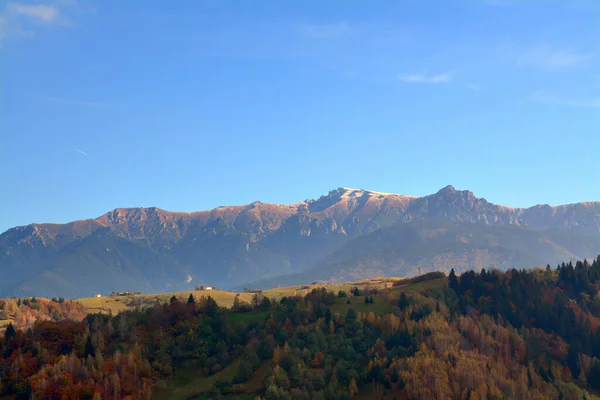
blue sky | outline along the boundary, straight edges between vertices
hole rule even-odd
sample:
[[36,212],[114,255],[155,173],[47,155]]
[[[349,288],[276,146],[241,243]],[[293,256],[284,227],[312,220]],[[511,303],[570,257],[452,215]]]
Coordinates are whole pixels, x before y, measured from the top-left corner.
[[16,0],[0,2],[0,109],[2,192],[0,231],[33,222],[59,222],[96,217],[116,207],[155,206],[169,210],[192,211],[255,201],[291,203],[320,195],[341,186],[414,195],[431,194],[449,183],[499,204],[524,207],[540,203],[559,204],[600,199],[600,123],[599,3],[595,1],[508,1],[306,1],[90,1],[28,2]]

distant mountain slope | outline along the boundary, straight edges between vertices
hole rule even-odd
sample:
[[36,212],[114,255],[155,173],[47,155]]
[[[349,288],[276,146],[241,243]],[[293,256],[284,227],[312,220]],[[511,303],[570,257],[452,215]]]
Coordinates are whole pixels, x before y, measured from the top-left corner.
[[247,286],[259,288],[294,285],[317,280],[333,282],[342,282],[382,276],[395,276],[410,277],[435,270],[448,272],[453,268],[459,273],[471,269],[477,270],[495,268],[502,270],[509,268],[528,268],[540,265],[554,265],[564,260],[577,259],[579,254],[592,254],[600,248],[600,237],[588,236],[554,228],[540,231],[518,226],[488,226],[479,224],[436,220],[421,220],[380,229],[352,240],[313,267],[301,273],[270,278],[252,283]]
[[[377,271],[393,271],[398,275],[413,273],[424,265],[464,265],[494,263],[499,267],[519,258],[523,263],[554,262],[557,256],[584,258],[598,253],[594,240],[600,238],[600,202],[582,203],[554,207],[545,205],[522,209],[494,205],[468,191],[458,191],[449,186],[423,198],[343,188],[332,191],[316,200],[307,200],[293,205],[279,205],[256,202],[243,206],[219,207],[213,210],[189,213],[170,212],[156,208],[116,209],[95,219],[77,221],[66,224],[35,224],[11,229],[0,235],[0,295],[20,294],[83,296],[99,291],[126,290],[160,291],[186,289],[196,284],[208,284],[228,288],[272,277],[310,271],[310,277],[323,274],[340,279],[368,275]],[[428,241],[417,236],[436,229],[426,224],[418,225],[419,221],[429,221],[436,226],[443,221],[457,222],[464,225],[442,225],[443,233]],[[464,248],[481,255],[461,259],[455,255]],[[452,256],[432,257],[440,252],[442,242]],[[479,236],[495,238],[503,246],[495,246],[492,238],[487,242]],[[409,252],[415,255],[404,260],[397,254]],[[523,248],[522,243],[536,242],[534,248]],[[478,239],[459,237],[468,233],[475,234]],[[409,249],[408,243],[416,243],[417,247]],[[512,234],[520,240],[507,240]]]

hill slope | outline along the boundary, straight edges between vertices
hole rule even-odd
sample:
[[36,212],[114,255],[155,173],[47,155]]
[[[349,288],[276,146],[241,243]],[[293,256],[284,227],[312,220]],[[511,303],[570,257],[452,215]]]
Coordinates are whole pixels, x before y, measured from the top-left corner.
[[[466,272],[459,276],[431,274],[408,280],[391,281],[392,286],[351,285],[344,292],[333,286],[313,289],[302,295],[273,299],[257,297],[252,306],[234,299],[233,308],[220,308],[212,297],[198,296],[163,298],[143,310],[135,309],[115,315],[90,314],[81,321],[79,312],[62,319],[57,311],[70,309],[69,304],[29,299],[19,302],[22,310],[42,309],[50,319],[38,322],[26,331],[9,324],[0,339],[0,362],[6,369],[0,394],[8,398],[147,398],[176,400],[225,398],[234,399],[471,399],[596,399],[600,386],[600,292],[600,256],[592,262],[563,263],[555,269]],[[17,300],[0,301],[0,313],[15,313]]]
[[[429,196],[415,197],[343,188],[332,191],[316,200],[307,200],[293,205],[277,205],[258,202],[243,206],[219,207],[213,210],[190,213],[171,212],[155,208],[116,209],[98,218],[63,224],[35,224],[11,229],[0,236],[0,272],[5,277],[0,284],[0,295],[87,296],[99,291],[136,290],[151,292],[186,290],[196,284],[205,284],[228,288],[263,279],[318,270],[334,271],[336,262],[341,271],[355,271],[347,277],[371,275],[368,268],[384,273],[412,273],[423,267],[442,262],[444,267],[468,265],[474,259],[462,259],[459,253],[466,248],[486,252],[486,242],[462,243],[459,235],[468,226],[480,235],[489,228],[516,229],[525,241],[547,241],[530,252],[532,256],[516,256],[518,242],[510,241],[495,249],[491,257],[479,257],[487,267],[490,262],[500,266],[510,261],[527,262],[551,262],[572,257],[584,258],[594,255],[596,250],[588,251],[600,236],[600,202],[518,209],[491,204],[467,191],[460,191],[448,186]],[[425,229],[410,227],[420,221],[448,221],[465,224],[444,227],[446,234],[422,243],[423,255],[414,254],[408,264],[399,253],[408,251],[402,242],[409,239],[401,229]],[[346,275],[336,272],[330,275],[343,279]],[[372,235],[383,228],[392,230]],[[435,255],[427,246],[440,250]],[[582,246],[580,238],[591,245]],[[310,272],[309,280],[318,279]],[[490,231],[492,236],[501,231]]]

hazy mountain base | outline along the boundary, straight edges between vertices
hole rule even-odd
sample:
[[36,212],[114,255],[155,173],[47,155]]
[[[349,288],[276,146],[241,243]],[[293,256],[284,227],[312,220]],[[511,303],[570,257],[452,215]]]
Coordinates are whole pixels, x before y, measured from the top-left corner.
[[448,273],[451,269],[461,272],[471,269],[487,269],[530,268],[548,263],[554,264],[566,259],[578,259],[579,254],[593,255],[600,246],[600,238],[581,235],[558,229],[539,231],[517,226],[493,227],[468,223],[457,223],[440,220],[429,220],[395,225],[381,229],[354,239],[321,262],[315,267],[297,274],[280,276],[251,283],[249,287],[265,288],[294,285],[315,281],[337,282],[350,281],[380,276],[393,276],[410,277],[435,270]]

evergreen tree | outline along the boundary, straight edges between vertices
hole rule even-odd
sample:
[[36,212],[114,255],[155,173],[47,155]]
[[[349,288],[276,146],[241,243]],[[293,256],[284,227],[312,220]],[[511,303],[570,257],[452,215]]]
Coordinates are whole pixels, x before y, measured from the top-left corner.
[[350,308],[347,313],[345,319],[347,323],[356,321],[357,317],[357,315],[353,308]]
[[260,304],[260,308],[265,310],[270,308],[272,306],[272,302],[271,301],[267,296],[263,297]]
[[189,298],[188,296],[187,304],[195,304],[195,300],[193,294],[190,293]]
[[579,364],[579,357],[581,346],[577,343],[573,343],[569,348],[567,358],[567,363],[572,374],[573,379],[577,379],[579,375],[580,371]]
[[405,310],[408,307],[409,303],[408,299],[405,293],[403,292],[402,292],[399,299],[398,304],[401,310]]
[[5,331],[4,336],[6,340],[7,341],[16,336],[16,331],[12,323],[9,323]]
[[458,292],[458,290],[459,284],[458,279],[453,268],[452,268],[449,275],[448,280],[449,288],[450,288]]
[[95,350],[91,341],[91,337],[88,335],[85,345],[85,350],[84,355],[86,359],[89,356],[95,357]]

